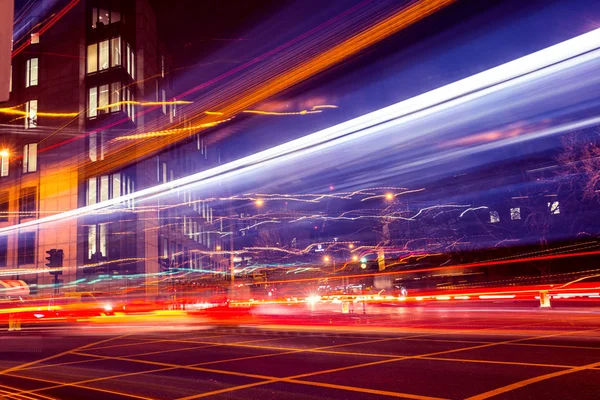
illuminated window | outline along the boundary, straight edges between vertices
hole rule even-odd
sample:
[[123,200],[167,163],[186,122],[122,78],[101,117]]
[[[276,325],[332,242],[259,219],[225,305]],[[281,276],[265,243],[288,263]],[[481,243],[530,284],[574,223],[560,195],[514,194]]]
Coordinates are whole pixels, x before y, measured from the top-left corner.
[[23,173],[33,172],[37,171],[37,143],[33,143],[24,146],[23,155]]
[[120,110],[120,105],[118,104],[120,101],[121,82],[113,82],[112,84],[111,82],[110,97],[110,102],[112,105],[110,109],[111,112],[116,112]]
[[31,44],[38,44],[39,42],[40,34],[36,32],[37,33],[31,33]]
[[38,104],[37,100],[31,100],[26,103],[26,108],[25,129],[32,129],[37,127],[38,122],[37,118],[38,108]]
[[120,36],[110,39],[88,45],[87,56],[87,72],[88,74],[106,70],[110,67],[116,67],[122,65],[122,45]]
[[86,261],[95,263],[105,261],[107,257],[108,253],[107,247],[109,230],[107,222],[100,224],[96,224],[87,226],[87,251],[86,253],[87,257]]
[[91,17],[91,27],[94,29],[101,28],[108,25],[114,24],[122,20],[122,16],[120,11],[118,7],[119,5],[119,1],[113,1],[110,9],[104,8],[93,7]]
[[35,263],[35,232],[25,232],[18,235],[18,265],[33,264]]
[[97,91],[97,87],[91,87],[92,88],[89,88],[88,103],[89,101],[88,108],[88,117],[96,117],[97,115],[97,104],[98,98]]
[[162,107],[162,113],[165,114],[166,114],[167,108],[166,103],[165,105],[166,99],[166,91],[163,89],[161,89],[161,101],[163,102]]
[[127,71],[132,78],[135,79],[135,53],[132,49],[130,45],[131,44],[127,44]]
[[97,200],[97,178],[95,177],[93,178],[88,179],[87,192],[87,196],[86,205],[91,205],[96,204]]
[[0,174],[1,177],[5,177],[9,175],[9,154],[5,154],[0,156],[1,163]]
[[90,87],[88,90],[88,108],[87,115],[89,119],[95,117],[99,114],[104,114],[112,112],[117,112],[121,110],[121,106],[119,103],[121,100],[121,88],[122,86],[120,82],[114,82],[109,85],[107,84],[96,87]]
[[161,55],[161,75],[164,79],[165,75],[165,56],[163,55]]
[[26,82],[25,86],[27,87],[34,86],[38,85],[38,58],[32,58],[26,61]]
[[119,174],[113,174],[112,177],[112,198],[120,197],[121,195],[121,175]]
[[516,207],[518,208],[511,208],[510,210],[511,220],[520,220],[521,218],[521,212],[520,208]]
[[99,181],[100,185],[100,196],[99,201],[102,202],[109,200],[109,192],[110,194],[109,185],[109,176],[107,175],[103,175],[105,176],[101,176]]
[[98,95],[98,113],[100,114],[104,114],[109,112],[109,108],[107,107],[109,103],[109,86],[110,85],[107,84],[99,86]]
[[548,202],[548,207],[551,215],[556,215],[560,214],[560,205],[558,201],[554,201],[552,202]]
[[500,222],[500,217],[498,212],[496,211],[490,211],[490,222],[492,223],[496,223]]
[[97,65],[98,63],[98,44],[90,44],[89,46],[88,44],[87,61],[87,73],[93,73],[97,71],[98,69]]
[[120,37],[116,37],[111,39],[111,67],[119,66],[122,64],[121,59],[121,41]]
[[99,49],[98,58],[99,62],[98,69],[100,70],[104,70],[109,68],[109,40],[105,40],[99,43]]

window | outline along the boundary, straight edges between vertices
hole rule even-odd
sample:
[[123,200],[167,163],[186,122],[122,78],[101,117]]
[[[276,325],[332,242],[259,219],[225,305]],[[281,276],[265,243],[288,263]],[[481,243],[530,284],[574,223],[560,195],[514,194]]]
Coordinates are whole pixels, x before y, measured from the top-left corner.
[[121,104],[119,104],[121,100],[121,82],[114,82],[110,84],[101,85],[97,87],[90,87],[88,90],[88,110],[87,114],[88,118],[93,118],[101,114],[105,114],[113,112],[117,112],[121,110]]
[[28,187],[20,189],[19,202],[19,218],[21,219],[33,217],[35,216],[36,206],[36,187]]
[[127,44],[127,71],[132,78],[133,79],[135,79],[135,54],[130,45],[131,44]]
[[0,237],[0,267],[4,267],[7,265],[8,245],[8,238],[7,236],[4,236]]
[[120,12],[118,8],[119,1],[113,1],[110,10],[106,8],[100,8],[96,7],[92,8],[92,12],[91,25],[93,29],[101,28],[105,26],[113,24],[121,21],[122,17]]
[[99,53],[98,57],[99,63],[98,68],[99,70],[103,70],[108,69],[109,65],[109,40],[105,40],[99,43]]
[[88,118],[92,117],[96,117],[98,112],[97,107],[97,87],[91,87],[89,89],[88,102],[89,100],[88,109]]
[[97,71],[98,69],[97,65],[98,61],[98,56],[97,52],[98,46],[97,44],[90,44],[89,46],[88,44],[87,63],[87,73],[93,73]]
[[9,192],[5,192],[0,194],[0,222],[7,222],[9,219]]
[[496,211],[490,211],[490,222],[493,223],[498,223],[500,220],[499,213]]
[[121,84],[120,82],[114,82],[109,86],[111,87],[110,92],[110,104],[111,102],[110,112],[116,112],[120,111],[120,103],[119,105],[120,100]]
[[519,207],[515,208],[511,208],[510,210],[511,220],[520,220],[521,218],[521,212]]
[[108,254],[107,248],[108,236],[108,224],[104,223],[87,226],[87,249],[86,253],[87,257],[86,261],[99,262],[104,261]]
[[28,173],[37,171],[37,143],[33,143],[24,146],[23,155],[23,173]]
[[31,33],[31,44],[38,44],[39,42],[40,34],[36,32],[37,33]]
[[35,232],[25,232],[18,235],[18,265],[31,264],[35,264]]
[[121,42],[120,37],[116,37],[111,39],[111,67],[119,66],[122,64],[121,57]]
[[105,175],[88,179],[87,187],[86,206],[94,204],[134,192],[134,181],[126,175],[121,173],[116,173],[109,175]]
[[552,202],[548,202],[548,207],[551,215],[556,215],[560,214],[560,205],[558,201],[554,201]]
[[26,110],[25,125],[25,129],[32,129],[37,127],[37,120],[38,104],[37,100],[31,100],[26,103]]
[[135,114],[134,105],[132,104],[135,100],[135,96],[134,95],[129,88],[125,88],[124,91],[124,101],[126,101],[126,110],[127,114],[132,121],[135,122]]
[[161,89],[161,93],[162,109],[162,113],[165,114],[166,114],[167,108],[166,103],[165,105],[166,99],[166,91],[163,89]]
[[5,154],[0,155],[0,164],[1,162],[0,175],[1,177],[5,177],[9,175],[9,154],[3,153]]
[[119,36],[111,39],[88,45],[87,58],[87,73],[90,74],[99,71],[107,70],[110,67],[116,67],[122,65],[121,39]]
[[104,114],[109,112],[108,106],[109,98],[109,86],[110,85],[107,84],[99,86],[98,95],[98,113],[100,114]]
[[163,55],[161,55],[161,75],[164,79],[165,75],[165,56]]
[[34,86],[38,85],[38,58],[32,58],[26,61],[26,81],[25,86],[27,87]]

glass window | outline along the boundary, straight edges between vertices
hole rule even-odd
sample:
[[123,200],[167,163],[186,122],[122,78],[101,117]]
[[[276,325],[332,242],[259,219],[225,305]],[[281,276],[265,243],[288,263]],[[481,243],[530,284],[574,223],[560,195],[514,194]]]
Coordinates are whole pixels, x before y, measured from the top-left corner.
[[31,33],[31,44],[38,44],[40,36],[38,32],[34,32],[36,33]]
[[9,175],[9,154],[4,154],[0,156],[1,162],[0,177],[5,177]]
[[91,205],[96,204],[97,192],[97,178],[95,177],[93,178],[88,179],[87,196],[87,200],[86,205]]
[[99,43],[99,53],[98,57],[99,63],[99,70],[103,70],[108,69],[109,65],[109,40],[105,40]]
[[89,94],[88,99],[89,97],[88,113],[88,117],[96,117],[98,112],[97,107],[98,98],[97,91],[97,87],[92,87],[90,88],[89,89]]
[[165,73],[165,56],[163,55],[161,55],[161,75],[164,79]]
[[560,213],[560,205],[558,201],[554,201],[552,202],[548,202],[548,206],[550,211],[550,214],[555,215],[561,214]]
[[19,215],[20,219],[29,218],[35,216],[36,206],[36,188],[32,187],[28,187],[26,188],[22,188],[19,193]]
[[9,192],[5,192],[0,194],[0,222],[7,222],[9,219]]
[[108,113],[109,112],[109,108],[107,107],[109,103],[109,85],[105,84],[106,85],[101,85],[99,88],[98,103],[98,110],[100,114]]
[[120,12],[119,12],[115,10],[111,10],[111,14],[110,23],[113,24],[118,22],[122,19],[121,18]]
[[115,198],[121,196],[121,178],[120,174],[113,174],[112,177],[112,198]]
[[1,237],[0,238],[0,266],[4,267],[5,266],[7,265],[8,245],[8,238],[7,236],[3,236]]
[[38,58],[33,58],[26,61],[26,87],[34,86],[38,85]]
[[25,232],[19,234],[18,239],[18,265],[31,264],[35,263],[35,232]]
[[116,37],[111,39],[111,67],[113,67],[121,65],[121,41],[120,37]]
[[100,177],[100,202],[107,201],[109,198],[109,175],[105,175]]
[[163,89],[161,89],[161,100],[163,104],[162,105],[162,113],[165,114],[167,109],[165,102],[166,102],[166,91]]
[[99,69],[97,68],[98,62],[98,44],[90,44],[89,46],[88,44],[87,61],[87,73],[93,73],[97,71]]
[[37,143],[33,143],[24,146],[23,155],[23,173],[33,172],[37,171]]
[[97,160],[97,134],[98,133],[94,132],[88,136],[89,146],[89,157],[92,162],[98,161]]
[[31,100],[27,102],[26,103],[26,112],[25,125],[25,129],[29,129],[36,128],[37,126],[37,120],[38,104],[37,100]]
[[97,250],[96,243],[96,225],[92,225],[87,227],[88,233],[88,259],[92,259]]
[[121,83],[119,82],[113,82],[112,84],[111,82],[110,99],[111,106],[110,111],[113,112],[118,112],[120,109],[120,103],[119,105],[120,99]]

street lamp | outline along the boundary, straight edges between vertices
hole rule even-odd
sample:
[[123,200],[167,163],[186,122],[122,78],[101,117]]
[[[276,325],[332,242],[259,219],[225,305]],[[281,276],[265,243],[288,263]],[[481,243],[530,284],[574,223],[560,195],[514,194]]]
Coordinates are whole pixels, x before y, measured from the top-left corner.
[[221,251],[221,246],[219,245],[216,246],[216,251]]
[[324,262],[327,263],[330,261],[330,257],[328,256],[324,256],[323,259]]
[[0,150],[0,156],[3,157],[8,157],[9,155],[9,150],[7,149],[4,149]]
[[355,247],[353,243],[350,243],[348,247],[351,249],[353,249]]
[[355,255],[352,257],[353,261],[358,261],[358,257],[359,256]]
[[387,193],[385,196],[386,200],[391,201],[394,199],[394,194],[390,193]]
[[255,202],[256,206],[261,207],[264,203],[265,202],[261,199],[257,199]]

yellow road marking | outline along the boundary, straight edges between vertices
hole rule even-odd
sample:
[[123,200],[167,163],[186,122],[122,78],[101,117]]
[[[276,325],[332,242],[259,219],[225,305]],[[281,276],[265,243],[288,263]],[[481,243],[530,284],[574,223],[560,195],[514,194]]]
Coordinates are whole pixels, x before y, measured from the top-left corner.
[[488,360],[466,359],[449,358],[435,357],[427,357],[423,356],[418,359],[440,361],[461,362],[474,363],[497,364],[505,365],[526,366],[542,367],[557,368],[566,369],[570,368],[574,368],[576,366],[568,365],[546,364],[534,363],[520,362],[502,361]]
[[[80,388],[88,390],[96,391],[134,398],[145,400],[153,400],[152,398],[144,397],[131,394],[93,387],[81,386]],[[25,377],[11,373],[7,373],[6,376],[9,376],[24,379],[43,382],[48,383],[57,384],[60,386],[74,386],[67,383],[41,378]],[[26,391],[20,393],[30,393],[50,389],[50,387]]]
[[500,395],[501,394],[521,388],[528,385],[546,380],[560,376],[594,368],[600,366],[600,361],[595,363],[589,364],[582,366],[547,374],[524,380],[502,387],[470,397],[465,400],[481,400]]
[[65,355],[70,354],[76,351],[84,350],[95,345],[100,343],[104,343],[120,339],[129,335],[130,334],[120,335],[122,336],[114,337],[95,342],[72,349],[50,356],[15,366],[7,368],[1,371],[0,370],[0,375],[2,375],[24,368],[41,363],[42,362],[58,358]]

